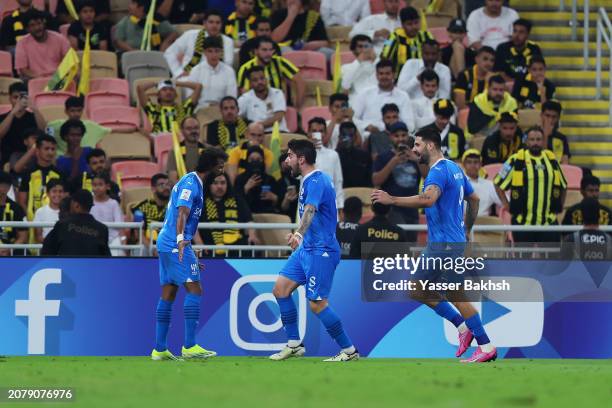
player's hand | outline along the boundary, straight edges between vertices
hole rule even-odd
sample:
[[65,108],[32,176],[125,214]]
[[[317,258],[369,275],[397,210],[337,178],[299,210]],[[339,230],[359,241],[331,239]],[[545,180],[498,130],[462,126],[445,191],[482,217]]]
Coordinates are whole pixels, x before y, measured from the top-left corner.
[[294,249],[298,248],[302,241],[302,238],[297,234],[288,234],[287,240],[288,238],[288,244],[291,248],[292,250],[296,250]]
[[185,247],[189,245],[189,241],[183,240],[178,245],[178,252],[179,262],[182,262],[183,258],[184,252]]
[[372,202],[374,203],[378,203],[387,205],[391,205],[393,204],[393,200],[391,195],[390,195],[386,192],[382,190],[374,190],[371,195]]

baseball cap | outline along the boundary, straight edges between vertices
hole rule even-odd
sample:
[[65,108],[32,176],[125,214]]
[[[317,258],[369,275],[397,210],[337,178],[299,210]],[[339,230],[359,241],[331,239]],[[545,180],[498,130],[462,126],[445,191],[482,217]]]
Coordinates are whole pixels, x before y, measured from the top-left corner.
[[158,83],[157,88],[158,91],[162,90],[164,88],[168,88],[166,87],[172,88],[174,89],[175,87],[172,81],[173,80],[167,79],[165,80],[163,80]]
[[400,121],[397,122],[393,124],[389,127],[389,131],[390,133],[394,133],[398,131],[403,131],[408,132],[408,130],[407,126],[404,122]]
[[448,118],[452,117],[455,113],[455,108],[452,102],[448,99],[437,99],[433,106],[434,113],[442,116]]
[[463,33],[467,32],[466,25],[464,21],[462,19],[458,18],[454,18],[454,19],[450,21],[447,31],[453,33]]
[[472,148],[465,151],[462,157],[462,162],[466,160],[467,157],[472,156],[479,156],[477,157],[481,159],[481,153],[479,150]]

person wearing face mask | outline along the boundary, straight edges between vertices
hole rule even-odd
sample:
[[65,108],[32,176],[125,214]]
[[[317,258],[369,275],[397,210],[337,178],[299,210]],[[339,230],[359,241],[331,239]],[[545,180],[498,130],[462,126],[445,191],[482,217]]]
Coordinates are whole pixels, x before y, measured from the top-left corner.
[[340,135],[336,151],[340,159],[343,177],[343,188],[356,187],[367,187],[371,186],[371,171],[372,161],[369,153],[360,148],[356,147],[354,141],[358,136],[358,131],[354,123],[350,122],[343,122],[340,126]]
[[[201,153],[204,151],[205,147],[200,141],[200,125],[198,120],[194,117],[191,116],[184,119],[180,125],[180,129],[183,136],[183,141],[179,143],[180,148],[180,152],[183,157],[187,173],[195,170]],[[178,179],[177,167],[174,149],[168,154],[167,171],[168,175],[172,184],[175,184]]]
[[236,189],[236,193],[242,197],[248,205],[252,213],[276,213],[281,195],[279,184],[274,178],[265,172],[265,167],[263,159],[264,153],[261,147],[257,146],[252,146],[247,149],[247,156],[246,171],[237,176],[235,185]]
[[278,181],[281,200],[279,207],[281,213],[290,217],[292,222],[295,222],[297,211],[297,204],[298,194],[300,187],[300,181],[292,175],[291,168],[285,161],[288,155],[287,153],[283,153],[279,158],[279,163],[281,171],[281,179]]

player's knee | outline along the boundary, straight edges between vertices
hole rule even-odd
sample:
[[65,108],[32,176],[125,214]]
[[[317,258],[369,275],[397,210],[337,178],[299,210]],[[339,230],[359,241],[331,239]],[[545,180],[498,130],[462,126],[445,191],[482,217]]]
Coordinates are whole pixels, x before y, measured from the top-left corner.
[[277,282],[274,286],[272,291],[273,295],[277,298],[283,298],[287,297],[291,295],[291,293],[288,287],[285,287]]
[[329,305],[326,299],[322,299],[324,300],[316,300],[318,301],[310,300],[309,303],[310,309],[313,313],[318,314]]

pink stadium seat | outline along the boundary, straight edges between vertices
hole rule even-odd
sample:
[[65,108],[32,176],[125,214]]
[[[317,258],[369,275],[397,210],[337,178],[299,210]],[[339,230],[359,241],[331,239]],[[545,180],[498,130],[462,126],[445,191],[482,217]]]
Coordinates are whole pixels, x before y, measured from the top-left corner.
[[[351,51],[340,52],[340,61],[341,61],[340,65],[348,64],[354,61],[356,57],[355,56]],[[335,70],[335,61],[336,57],[333,53],[330,62],[330,66],[332,71],[332,75],[334,74]]]
[[431,32],[435,39],[440,45],[440,47],[445,47],[451,44],[451,39],[445,27],[432,27],[428,29]]
[[310,79],[327,80],[327,66],[326,59],[324,54],[316,51],[291,51],[282,55],[289,60],[299,68],[303,78],[306,79]]
[[317,117],[321,117],[327,120],[331,120],[331,114],[327,106],[323,107],[313,106],[315,107],[307,107],[303,108],[301,112],[301,116],[302,120],[301,121],[302,129],[306,131],[308,128],[308,123],[312,118]]
[[90,114],[93,109],[104,106],[129,106],[129,85],[127,81],[123,79],[113,78],[97,78],[90,81],[90,91],[86,98],[86,104],[88,115]]
[[0,76],[7,76],[11,77],[13,76],[13,72],[12,70],[13,66],[12,57],[10,53],[5,51],[0,51]]
[[0,115],[10,112],[12,109],[12,105],[8,104],[3,104],[1,105],[0,106]]
[[66,99],[72,96],[75,96],[75,94],[71,92],[55,91],[53,92],[41,92],[36,94],[32,99],[34,105],[39,108],[45,106],[55,105],[58,106],[64,106]]
[[289,132],[293,133],[297,132],[298,128],[298,120],[297,111],[295,108],[291,107],[287,107],[286,110],[285,114],[285,118]]
[[494,164],[490,164],[483,166],[483,168],[487,174],[487,179],[493,181],[496,176],[499,172],[503,165],[502,163],[492,163]]
[[568,185],[567,188],[570,189],[579,190],[582,178],[583,173],[580,167],[574,165],[562,164],[561,167],[566,179]]
[[467,121],[469,113],[469,108],[467,107],[460,110],[457,115],[457,124],[461,129],[465,131],[467,127]]
[[60,32],[64,37],[68,38],[68,32],[70,25],[71,24],[64,24],[60,26]]
[[98,123],[102,126],[108,127],[119,132],[132,131],[136,129],[140,126],[140,122],[139,109],[127,106],[102,106],[91,110],[90,119]]
[[136,187],[149,187],[152,176],[158,172],[158,164],[146,161],[119,161],[121,162],[116,162],[111,165],[111,170],[113,179],[117,180],[117,175],[120,176],[122,189],[125,190]]
[[[38,78],[32,79],[28,81],[28,92],[30,97],[33,98],[39,93],[46,92],[45,89],[51,77],[44,77],[42,78]],[[65,92],[76,93],[76,85],[74,81],[68,86]]]
[[153,136],[154,146],[154,152],[157,159],[157,163],[159,167],[159,171],[165,172],[169,153],[172,151],[173,146],[172,133],[161,133]]

